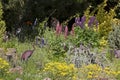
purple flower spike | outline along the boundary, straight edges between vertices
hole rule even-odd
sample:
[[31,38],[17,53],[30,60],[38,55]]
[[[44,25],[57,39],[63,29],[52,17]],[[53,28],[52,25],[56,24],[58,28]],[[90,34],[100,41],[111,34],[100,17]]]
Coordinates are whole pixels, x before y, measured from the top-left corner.
[[79,17],[76,17],[75,20],[76,25],[79,25],[80,19]]
[[45,44],[45,42],[44,38],[41,38],[40,47],[43,47]]
[[81,23],[84,23],[86,20],[86,16],[83,16],[81,19]]
[[95,18],[93,15],[92,17],[90,17],[88,24],[89,27],[92,26],[93,22],[94,24]]
[[88,25],[90,27],[94,25],[98,26],[98,21],[95,16],[91,16],[89,20]]
[[84,28],[84,24],[86,20],[86,17],[84,15],[81,19],[80,23],[80,27],[83,28]]
[[80,17],[75,18],[75,21],[76,25],[81,26],[79,27],[84,28],[84,22],[86,21],[86,17],[84,16],[83,15],[80,21]]

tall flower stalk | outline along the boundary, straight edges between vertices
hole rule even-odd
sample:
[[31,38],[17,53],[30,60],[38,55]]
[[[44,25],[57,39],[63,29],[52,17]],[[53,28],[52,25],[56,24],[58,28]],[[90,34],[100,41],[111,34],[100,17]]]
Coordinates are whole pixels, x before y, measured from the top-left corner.
[[59,35],[59,28],[60,24],[61,23],[57,22],[56,29],[56,35]]
[[66,25],[65,30],[65,34],[64,32],[65,38],[66,40],[68,33],[68,27]]

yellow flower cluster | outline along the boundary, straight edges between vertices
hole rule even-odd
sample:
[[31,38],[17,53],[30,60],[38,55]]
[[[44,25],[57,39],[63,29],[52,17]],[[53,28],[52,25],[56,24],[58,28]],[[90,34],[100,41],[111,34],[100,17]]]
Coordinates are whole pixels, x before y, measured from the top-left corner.
[[120,74],[120,71],[115,71],[109,68],[110,67],[101,68],[99,65],[95,64],[89,64],[91,65],[83,66],[80,70],[82,74],[83,72],[83,77],[87,77],[87,79],[93,79],[106,78],[114,78],[118,75]]
[[0,70],[2,74],[7,73],[9,67],[9,63],[5,60],[1,58],[0,59]]
[[70,77],[74,80],[76,80],[76,76],[75,75],[76,69],[73,64],[69,64],[69,65],[64,62],[63,63],[59,62],[49,62],[51,63],[47,63],[45,66],[44,70],[42,71],[47,72],[50,74],[51,74],[57,78],[55,79],[59,78],[64,79],[62,78],[69,77]]
[[101,47],[105,47],[107,45],[108,41],[104,39],[106,38],[102,37],[99,42]]
[[87,65],[86,68],[88,70],[87,75],[88,78],[94,78],[98,77],[99,72],[100,74],[101,68],[99,65],[93,64],[89,64],[91,65]]

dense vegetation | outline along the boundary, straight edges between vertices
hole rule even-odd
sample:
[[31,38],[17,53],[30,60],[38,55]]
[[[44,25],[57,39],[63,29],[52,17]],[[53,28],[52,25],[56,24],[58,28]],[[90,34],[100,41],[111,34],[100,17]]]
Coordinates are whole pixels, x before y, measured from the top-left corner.
[[[1,0],[0,3],[0,61],[0,80],[120,80],[120,41],[119,30],[120,32],[120,24],[119,15],[115,12],[119,13],[119,6],[120,2],[113,0],[102,0],[98,1],[90,0],[46,0]],[[47,24],[50,16],[54,17],[53,24],[57,18],[57,24],[51,25],[51,29]],[[72,23],[70,32],[69,29],[68,22],[73,19],[75,20],[73,25]],[[30,55],[32,51],[34,52]],[[28,54],[24,54],[27,53],[28,51]]]

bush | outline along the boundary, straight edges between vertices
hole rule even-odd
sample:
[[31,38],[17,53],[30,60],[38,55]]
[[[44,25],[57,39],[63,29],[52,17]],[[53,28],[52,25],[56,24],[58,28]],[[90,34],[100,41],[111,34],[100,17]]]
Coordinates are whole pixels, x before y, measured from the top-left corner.
[[8,72],[9,67],[9,63],[5,60],[1,58],[0,59],[0,75],[1,77],[5,76]]
[[89,80],[90,79],[91,80],[95,79],[96,80],[102,80],[100,79],[105,80],[103,79],[107,80],[105,79],[109,80],[110,79],[115,80],[115,77],[118,77],[116,76],[120,74],[120,71],[116,71],[108,67],[103,68],[96,64],[89,64],[91,65],[83,66],[80,68],[80,73],[81,73],[83,74],[79,75],[79,78]]
[[47,75],[47,77],[49,77],[53,80],[76,80],[75,77],[76,73],[75,75],[76,71],[76,69],[73,64],[71,64],[67,65],[66,63],[56,62],[49,62],[51,63],[47,63],[45,66],[44,70],[43,70]]
[[57,60],[62,60],[60,59],[65,57],[65,51],[62,45],[64,42],[64,36],[63,35],[59,35],[59,37],[55,35],[55,31],[51,30],[51,31],[47,29],[46,30],[44,34],[44,37],[47,41],[47,45],[49,46],[49,50],[53,51],[52,52],[51,54],[53,54],[54,58],[52,59],[59,61]]
[[3,13],[1,1],[0,2],[0,44],[2,42],[5,31],[6,27],[5,28],[5,23],[2,19],[2,15]]
[[88,18],[91,16],[95,15],[98,21],[99,25],[98,24],[99,32],[101,37],[105,37],[105,39],[109,37],[108,36],[109,33],[112,29],[112,25],[111,25],[113,21],[113,19],[115,16],[115,11],[116,7],[112,9],[110,9],[108,13],[105,9],[105,8],[107,4],[107,2],[106,4],[107,0],[103,0],[105,1],[99,5],[98,6],[97,8],[90,12],[91,8],[92,7],[88,7],[88,8],[85,12],[85,16],[87,16],[87,20],[88,22]]
[[76,27],[75,30],[75,37],[71,39],[73,40],[71,40],[74,44],[79,46],[81,42],[82,43],[86,45],[91,44],[92,44],[93,47],[95,47],[99,46],[99,33],[95,31],[94,30],[93,28],[89,28],[81,29],[80,27]]
[[108,41],[110,47],[114,49],[120,49],[120,25],[115,25],[114,24],[113,29],[109,34]]

